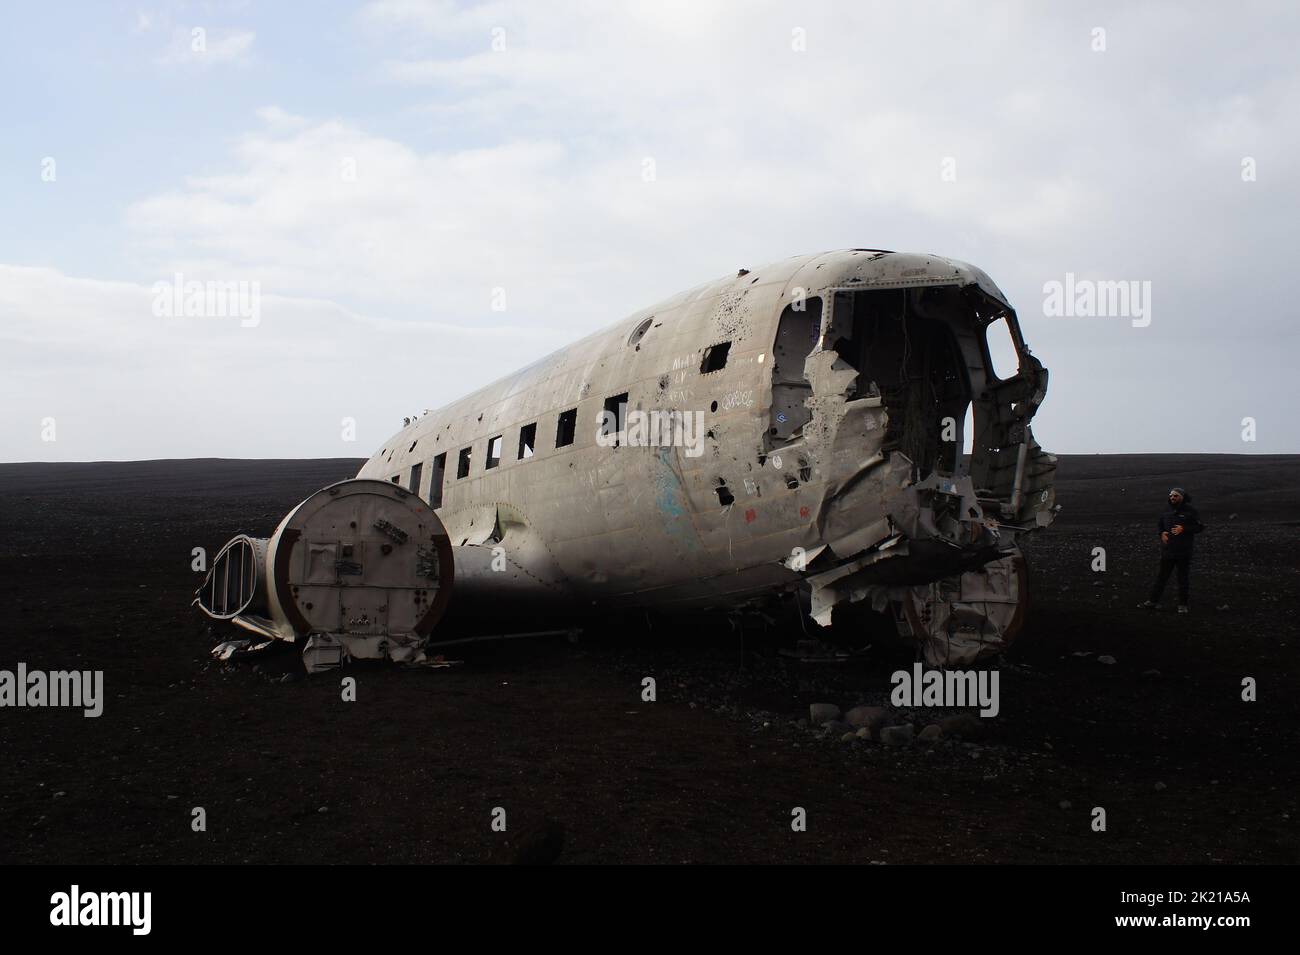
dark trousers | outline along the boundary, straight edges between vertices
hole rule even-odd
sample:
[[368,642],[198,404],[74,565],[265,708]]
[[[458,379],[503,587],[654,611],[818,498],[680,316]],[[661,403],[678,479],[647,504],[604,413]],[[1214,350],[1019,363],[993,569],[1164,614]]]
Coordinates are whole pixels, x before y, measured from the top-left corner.
[[1156,581],[1151,592],[1150,601],[1154,603],[1159,601],[1171,574],[1176,569],[1177,573],[1179,600],[1179,605],[1187,605],[1189,601],[1189,588],[1190,556],[1162,556]]

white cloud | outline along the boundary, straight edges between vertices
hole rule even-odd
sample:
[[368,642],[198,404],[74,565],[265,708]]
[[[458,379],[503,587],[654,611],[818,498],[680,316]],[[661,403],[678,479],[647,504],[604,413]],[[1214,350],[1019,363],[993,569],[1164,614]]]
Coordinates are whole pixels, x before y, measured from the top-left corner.
[[274,104],[257,109],[256,115],[269,129],[285,131],[301,129],[306,126],[310,125],[310,121],[304,117],[290,113]]
[[[1091,19],[1058,19],[1015,3],[943,18],[924,6],[801,7],[758,3],[740,18],[724,4],[646,4],[595,10],[583,3],[478,7],[405,0],[368,4],[360,19],[399,48],[424,47],[422,55],[383,60],[375,75],[423,98],[434,142],[420,146],[368,130],[365,121],[293,117],[275,106],[261,112],[265,126],[241,138],[224,172],[138,202],[127,218],[143,248],[164,271],[178,257],[253,271],[298,293],[325,294],[399,313],[462,320],[482,318],[491,287],[502,285],[528,320],[599,324],[671,291],[735,267],[820,248],[853,245],[915,248],[970,258],[1037,299],[1043,281],[1069,269],[1169,281],[1184,267],[1221,268],[1207,248],[1186,259],[1185,195],[1215,207],[1220,237],[1258,227],[1245,213],[1233,152],[1258,144],[1261,128],[1289,146],[1298,138],[1285,82],[1250,100],[1210,85],[1171,99],[1151,76],[1186,78],[1185,62],[1254,63],[1259,51],[1229,49],[1210,31],[1176,33],[1174,47],[1158,19],[1117,7],[1106,12],[1112,51],[1090,51]],[[491,50],[490,23],[507,30],[506,51]],[[794,28],[805,30],[807,53],[790,48]],[[940,180],[941,162],[952,157],[957,180]],[[641,181],[645,158],[655,161],[656,182]],[[1206,147],[1208,115],[1218,153]],[[1269,175],[1295,180],[1274,165]]]
[[[567,335],[528,327],[484,327],[408,322],[355,314],[328,301],[278,296],[261,289],[260,325],[243,327],[239,318],[156,317],[152,286],[69,277],[53,269],[0,266],[0,398],[7,412],[0,421],[0,443],[8,460],[132,459],[169,456],[367,456],[400,427],[400,416],[452,400],[565,343]],[[339,422],[344,415],[357,419],[357,442],[342,442]],[[57,441],[41,441],[42,420],[55,418]]]

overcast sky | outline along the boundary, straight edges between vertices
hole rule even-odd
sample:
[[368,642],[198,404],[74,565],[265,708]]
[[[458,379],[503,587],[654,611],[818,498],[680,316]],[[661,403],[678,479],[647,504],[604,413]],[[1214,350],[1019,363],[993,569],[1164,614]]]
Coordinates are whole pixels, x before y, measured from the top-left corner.
[[[1211,3],[607,3],[117,3],[12,4],[0,38],[0,455],[5,460],[367,456],[400,427],[402,415],[439,406],[589,332],[694,284],[792,255],[853,246],[938,253],[983,267],[1013,301],[1030,347],[1051,370],[1050,393],[1034,427],[1041,444],[1056,452],[1300,452],[1296,240],[1300,211],[1300,7],[1293,3]],[[1149,325],[1142,317],[1046,315],[1044,286],[1077,280],[1150,282]],[[155,283],[259,282],[260,319],[159,314]],[[1254,418],[1256,441],[1243,441],[1243,418]]]

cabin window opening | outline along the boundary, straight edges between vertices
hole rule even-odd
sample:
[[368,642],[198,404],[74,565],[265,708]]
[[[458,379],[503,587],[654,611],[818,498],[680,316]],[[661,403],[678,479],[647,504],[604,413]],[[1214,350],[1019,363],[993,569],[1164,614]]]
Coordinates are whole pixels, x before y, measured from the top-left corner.
[[[877,397],[888,415],[880,449],[885,454],[899,451],[911,465],[912,480],[918,481],[936,471],[954,475],[961,464],[961,445],[946,420],[962,421],[972,396],[970,373],[974,365],[964,356],[954,328],[968,328],[979,306],[969,293],[953,285],[922,288],[843,291],[835,293],[830,323],[825,336],[838,358],[858,373],[844,393],[849,400]],[[1008,345],[1014,344],[1006,333],[1002,334]]]
[[432,461],[429,496],[429,505],[435,509],[441,507],[444,475],[445,475],[446,453],[444,452],[437,455]]
[[496,436],[488,439],[487,454],[485,462],[485,470],[494,468],[498,466],[502,457],[503,443],[503,436]]
[[627,408],[629,396],[627,392],[607,398],[604,403],[604,412],[601,423],[601,436],[606,437],[613,435],[614,439],[612,443],[614,447],[620,446],[619,435],[623,434],[626,427]]
[[706,348],[700,368],[701,374],[707,374],[721,370],[725,368],[731,344],[729,340]]
[[576,419],[577,409],[575,408],[560,413],[557,424],[556,440],[555,444],[556,448],[564,447],[573,444],[576,432]]
[[802,437],[802,430],[811,419],[811,412],[806,403],[812,395],[811,384],[805,376],[805,362],[820,338],[821,304],[820,296],[804,299],[799,309],[794,302],[785,307],[780,318],[772,355],[772,399],[766,444],[770,448]]
[[532,457],[534,453],[536,433],[536,422],[521,426],[519,437],[518,453],[517,458],[521,460]]
[[467,447],[460,450],[459,455],[457,469],[457,479],[462,479],[468,476],[470,470],[472,451],[472,447]]
[[992,376],[999,380],[1008,380],[1018,374],[1020,359],[1013,332],[1004,314],[985,327],[985,343],[988,355],[988,369]]
[[400,484],[400,474],[395,474],[390,477],[390,482],[396,484]]
[[725,507],[731,505],[734,501],[734,497],[727,486],[724,478],[717,478],[717,484],[715,488],[720,504]]
[[414,463],[411,468],[408,486],[409,490],[419,496],[420,492],[420,483],[422,475],[422,463]]

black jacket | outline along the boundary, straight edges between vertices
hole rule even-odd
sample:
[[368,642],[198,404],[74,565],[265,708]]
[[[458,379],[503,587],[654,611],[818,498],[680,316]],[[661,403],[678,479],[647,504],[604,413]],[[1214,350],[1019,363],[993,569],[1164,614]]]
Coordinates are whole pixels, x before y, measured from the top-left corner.
[[[1185,496],[1180,504],[1176,507],[1171,503],[1159,518],[1157,524],[1159,533],[1169,533],[1168,540],[1163,543],[1163,554],[1168,557],[1188,557],[1192,555],[1195,535],[1205,529],[1199,518],[1196,508],[1191,505],[1189,496]],[[1172,530],[1175,525],[1183,525],[1183,533],[1174,536]]]

